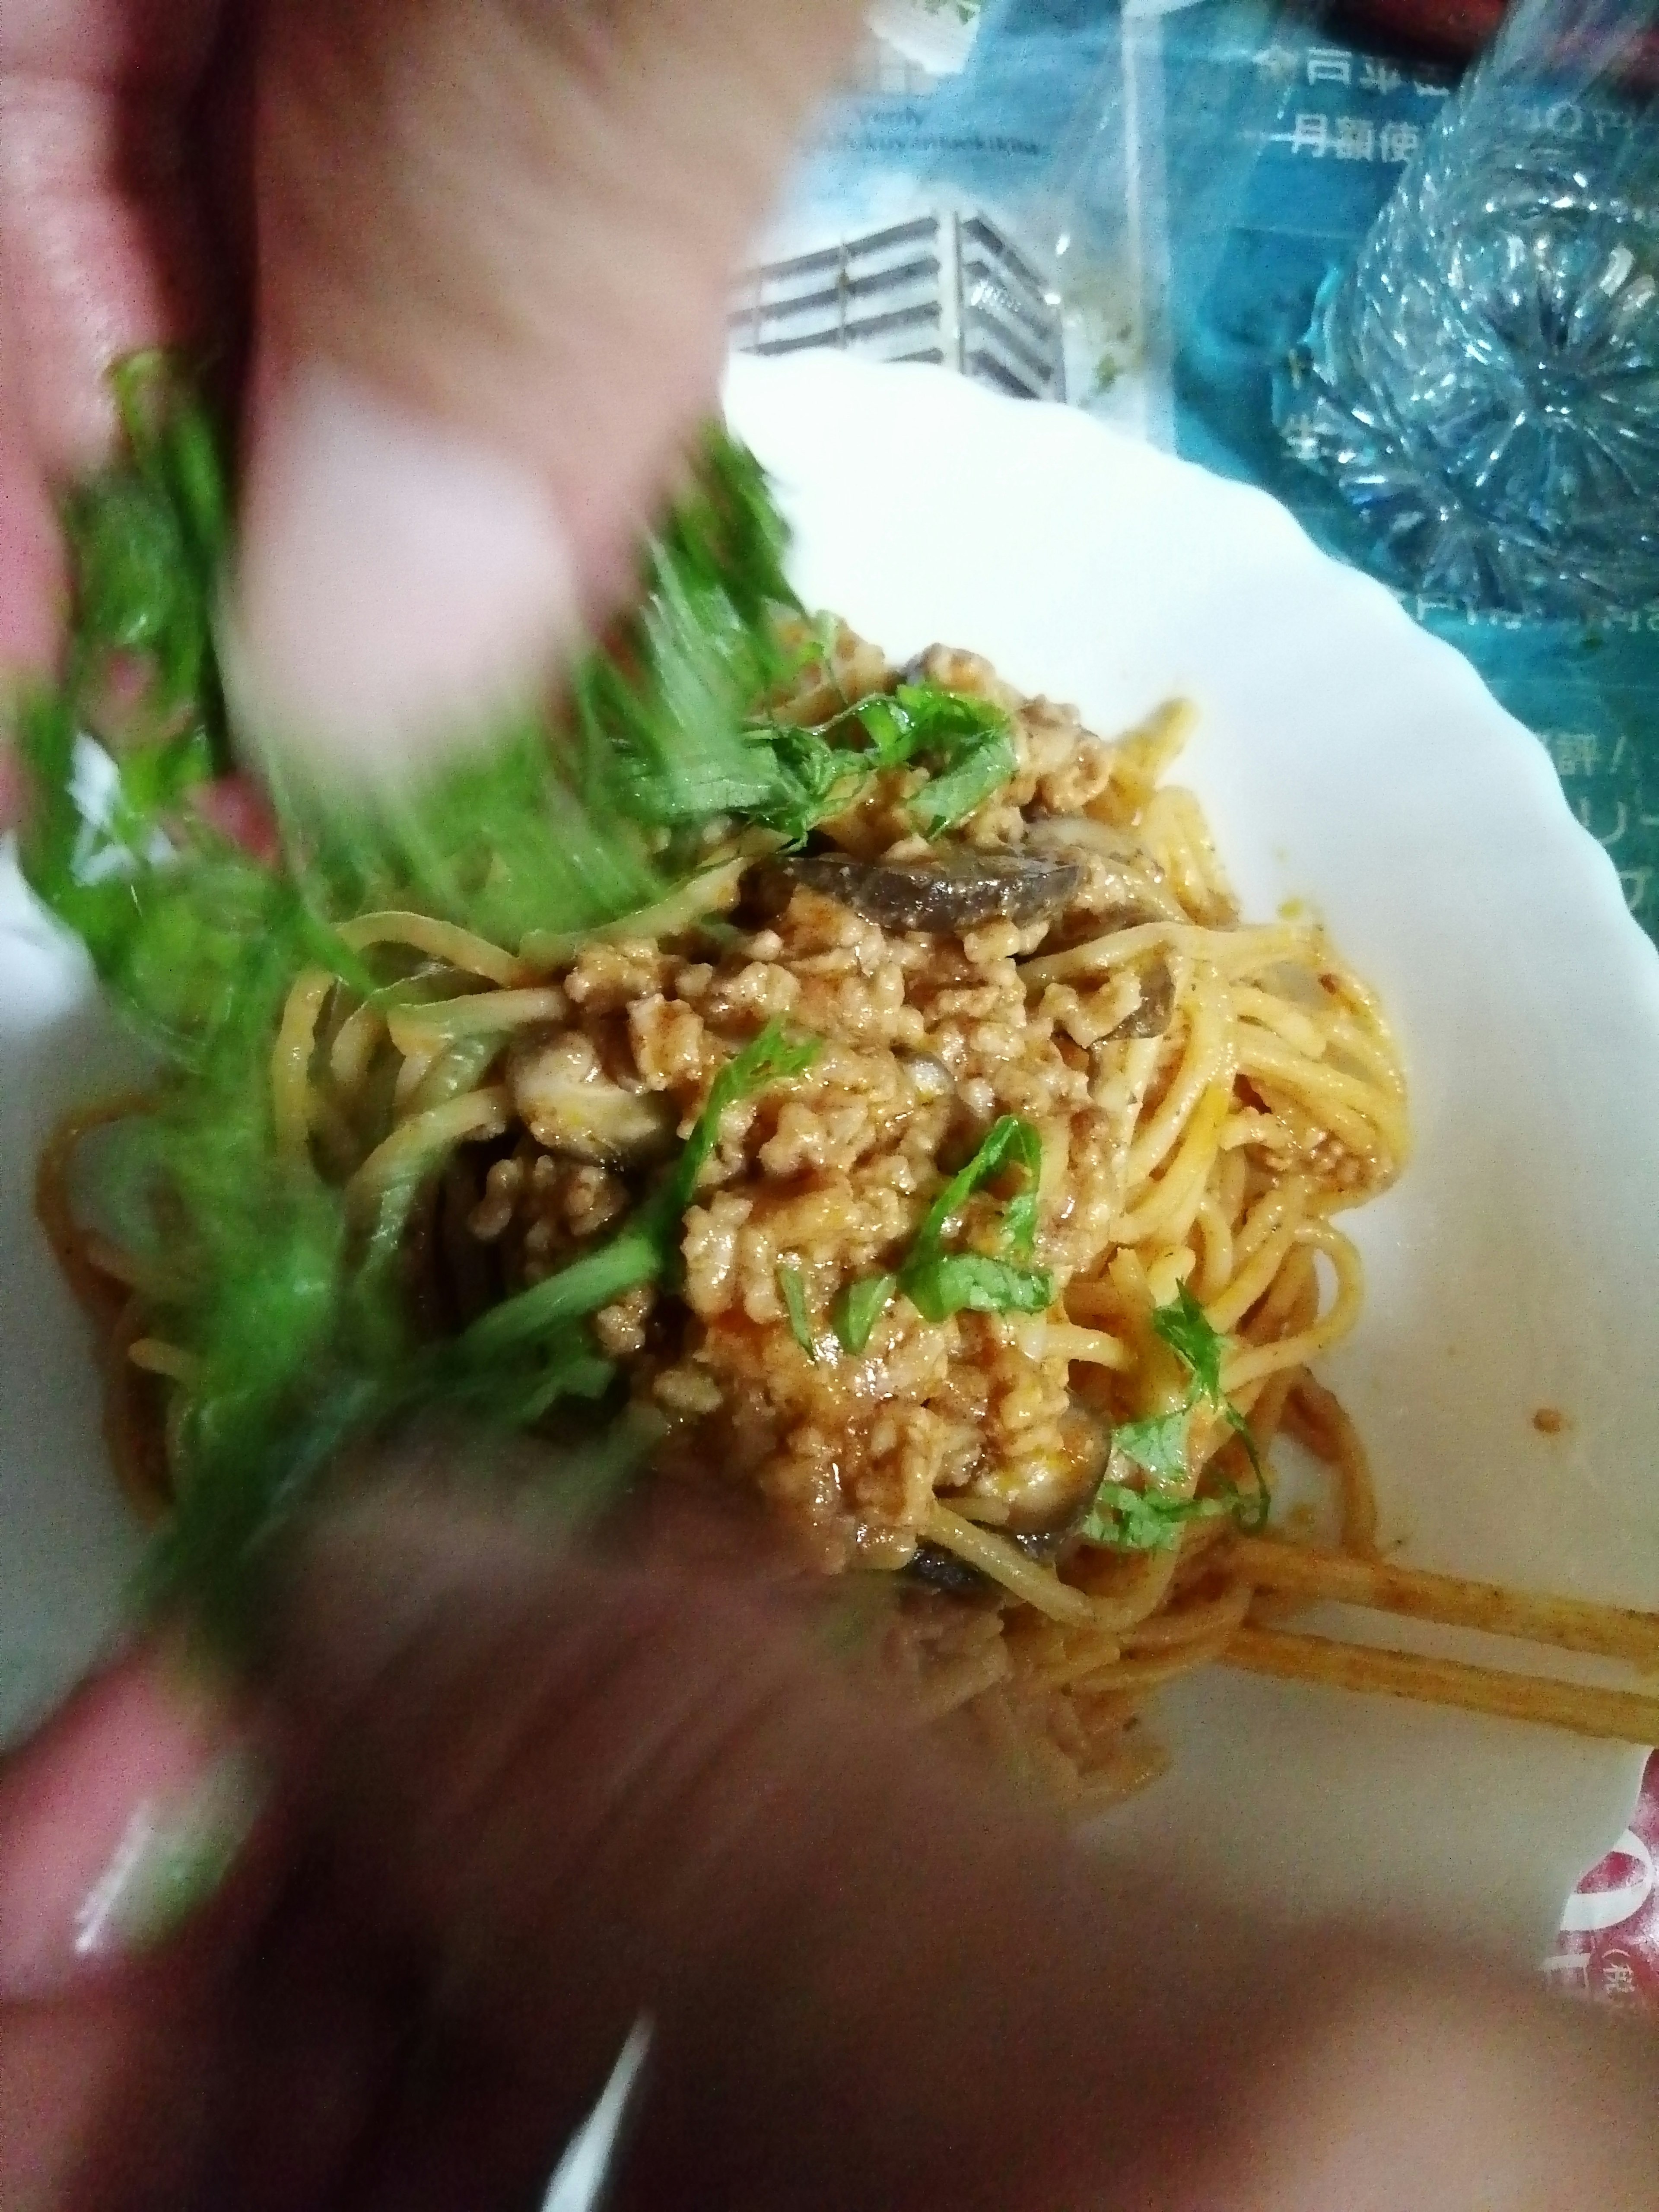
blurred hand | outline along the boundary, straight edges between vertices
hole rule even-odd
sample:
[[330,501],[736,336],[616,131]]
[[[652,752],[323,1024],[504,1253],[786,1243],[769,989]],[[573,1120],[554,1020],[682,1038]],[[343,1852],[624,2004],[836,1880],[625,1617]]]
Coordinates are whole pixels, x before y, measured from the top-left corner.
[[830,82],[856,30],[858,0],[9,0],[0,13],[0,672],[49,665],[59,641],[61,573],[48,488],[106,451],[112,429],[103,374],[123,352],[164,340],[219,341],[251,358],[237,676],[254,715],[336,750],[394,752],[541,676],[579,623],[599,618],[626,587],[629,547],[668,481],[687,431],[714,398],[731,273],[769,199],[805,107]]
[[[211,1720],[152,1655],[94,1686],[0,1780],[0,2200],[9,2212],[530,2211],[636,2020],[653,2030],[611,2202],[623,2209],[867,2212],[1637,2212],[1659,2170],[1656,2054],[1650,2042],[1461,1961],[1435,1967],[1352,1935],[1258,1931],[1095,1858],[854,1695],[782,1607],[722,1571],[595,1564],[483,1517],[382,1502],[323,1529],[289,1593],[258,1708]],[[211,1865],[214,1823],[242,1852],[216,1897],[170,1939],[160,1936],[158,1868]],[[263,1808],[243,1838],[248,1751],[270,1778]]]

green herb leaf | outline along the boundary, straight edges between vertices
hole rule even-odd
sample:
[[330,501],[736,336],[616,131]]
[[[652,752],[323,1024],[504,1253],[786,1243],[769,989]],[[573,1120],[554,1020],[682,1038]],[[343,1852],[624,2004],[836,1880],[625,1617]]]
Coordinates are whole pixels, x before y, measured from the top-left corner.
[[1255,1481],[1255,1491],[1247,1497],[1241,1492],[1238,1509],[1240,1525],[1247,1533],[1258,1534],[1267,1527],[1273,1503],[1266,1474],[1254,1437],[1246,1418],[1228,1401],[1224,1409],[1227,1423],[1242,1442]]
[[908,803],[909,818],[919,833],[932,841],[966,819],[1011,779],[1018,765],[1012,740],[1004,732],[980,737],[950,770],[932,779]]
[[1114,1483],[1103,1484],[1079,1532],[1087,1541],[1113,1548],[1136,1551],[1176,1549],[1184,1528],[1194,1521],[1223,1516],[1231,1508],[1223,1500],[1205,1495],[1194,1498],[1172,1497]]
[[614,1373],[589,1342],[587,1316],[673,1264],[681,1218],[732,1100],[803,1066],[813,1049],[769,1031],[724,1070],[676,1168],[622,1233],[450,1346],[419,1343],[404,1303],[400,1242],[411,1188],[391,1193],[369,1237],[347,1220],[341,1190],[276,1153],[270,1097],[270,1053],[287,995],[303,969],[319,965],[367,996],[382,979],[337,941],[331,922],[374,903],[417,908],[515,945],[526,930],[589,927],[660,897],[665,873],[696,867],[704,820],[774,804],[780,785],[770,756],[745,732],[753,702],[789,672],[773,613],[793,600],[782,568],[787,533],[755,459],[719,429],[710,434],[694,484],[645,555],[641,609],[576,674],[567,730],[528,721],[478,745],[395,809],[349,808],[294,786],[277,792],[284,865],[266,869],[191,817],[192,792],[229,754],[212,623],[232,506],[220,430],[175,362],[146,355],[113,373],[126,450],[65,501],[73,633],[61,684],[17,702],[15,735],[31,789],[20,858],[37,896],[76,933],[164,1065],[161,1103],[121,1146],[123,1215],[165,1224],[166,1258],[176,1285],[164,1326],[198,1364],[181,1410],[179,1499],[146,1565],[154,1596],[186,1595],[223,1636],[251,1623],[264,1561],[343,1442],[370,1427],[439,1403],[527,1425],[559,1400],[604,1394]]
[[866,1347],[876,1322],[898,1290],[898,1278],[890,1273],[859,1279],[846,1285],[836,1300],[832,1314],[832,1324],[844,1349],[851,1355],[860,1355]]
[[1120,1425],[1114,1430],[1112,1440],[1115,1448],[1147,1473],[1154,1481],[1169,1485],[1184,1483],[1188,1474],[1187,1456],[1190,1408],[1187,1408]]
[[876,765],[869,755],[832,743],[823,731],[772,723],[751,732],[751,744],[769,754],[773,789],[763,802],[750,810],[750,819],[777,831],[789,845],[800,844],[818,823],[853,805],[874,772]]
[[641,1224],[637,1218],[599,1249],[576,1260],[552,1275],[485,1312],[470,1327],[460,1340],[470,1363],[483,1364],[520,1346],[550,1338],[641,1284],[658,1279],[666,1262],[666,1251],[654,1225]]
[[132,356],[112,371],[111,382],[128,448],[119,461],[71,491],[61,504],[74,587],[69,683],[95,729],[109,679],[121,677],[124,750],[185,737],[198,737],[221,765],[228,763],[227,730],[212,635],[214,596],[226,544],[228,513],[219,430],[203,401],[166,353],[155,351]]
[[1039,1196],[1034,1176],[1027,1188],[1007,1202],[1005,1211],[1002,1232],[1005,1249],[1022,1258],[1029,1259],[1033,1250],[1038,1223]]
[[720,1122],[727,1109],[743,1098],[805,1071],[820,1049],[816,1039],[791,1040],[776,1023],[769,1025],[720,1071],[690,1135],[663,1184],[611,1240],[541,1282],[490,1309],[471,1325],[461,1341],[471,1361],[483,1362],[563,1329],[639,1285],[662,1278],[677,1255],[680,1224],[704,1165],[718,1141]]
[[1055,1294],[1053,1277],[1046,1271],[1018,1267],[1003,1260],[973,1253],[936,1254],[919,1262],[908,1263],[901,1279],[902,1287],[925,1320],[936,1323],[964,1309],[989,1313],[1042,1313],[1053,1304]]
[[[1257,1532],[1266,1524],[1272,1503],[1265,1473],[1249,1424],[1221,1389],[1223,1340],[1210,1324],[1196,1298],[1183,1285],[1176,1299],[1153,1311],[1152,1326],[1157,1334],[1176,1352],[1193,1378],[1186,1405],[1172,1412],[1120,1425],[1113,1433],[1113,1448],[1146,1471],[1152,1486],[1144,1492],[1113,1483],[1103,1484],[1083,1532],[1091,1540],[1129,1549],[1170,1548],[1178,1540],[1180,1528],[1189,1520],[1232,1515],[1245,1530]],[[1191,1414],[1200,1401],[1213,1404],[1243,1444],[1255,1481],[1248,1493],[1230,1482],[1194,1499],[1158,1494],[1157,1485],[1176,1486],[1187,1479],[1187,1455]]]
[[810,1361],[816,1363],[817,1353],[807,1310],[804,1280],[799,1267],[780,1263],[777,1271],[777,1281],[794,1339]]
[[717,1146],[723,1116],[732,1106],[780,1082],[792,1079],[809,1069],[823,1048],[817,1038],[793,1038],[774,1020],[734,1056],[717,1075],[706,1103],[653,1210],[665,1231],[676,1239],[681,1218],[690,1203],[704,1166]]
[[1253,1534],[1265,1526],[1271,1509],[1271,1498],[1264,1470],[1249,1424],[1226,1396],[1221,1385],[1224,1340],[1209,1322],[1200,1304],[1184,1284],[1174,1301],[1154,1310],[1152,1323],[1156,1333],[1176,1352],[1193,1376],[1194,1393],[1218,1409],[1231,1429],[1240,1438],[1255,1480],[1256,1489],[1249,1498],[1241,1494],[1237,1503],[1242,1526]]
[[900,685],[893,696],[864,703],[859,715],[884,768],[924,758],[930,767],[929,781],[908,802],[909,818],[920,833],[932,840],[963,820],[1013,775],[1018,763],[1006,716],[994,703],[930,685]]
[[1151,1320],[1155,1333],[1176,1352],[1193,1376],[1199,1391],[1212,1404],[1219,1407],[1224,1402],[1220,1377],[1224,1340],[1209,1322],[1200,1303],[1183,1283],[1175,1300],[1155,1310]]
[[596,1352],[584,1328],[569,1324],[557,1327],[517,1357],[482,1361],[465,1345],[438,1352],[429,1388],[434,1402],[457,1407],[508,1429],[534,1426],[555,1404],[569,1398],[594,1401],[603,1397],[617,1379],[617,1368]]
[[885,766],[931,756],[948,769],[974,753],[986,739],[1008,734],[1007,715],[992,702],[932,684],[899,684],[892,694],[860,704],[858,714]]
[[768,720],[750,727],[750,743],[769,755],[775,790],[745,809],[749,818],[779,831],[790,843],[799,843],[821,822],[854,805],[874,775],[914,761],[927,763],[930,780],[909,803],[911,819],[924,834],[933,837],[963,819],[1013,774],[1016,762],[1006,715],[991,704],[931,685],[900,685],[895,692],[868,695],[816,728],[805,728]]
[[1016,1115],[1005,1115],[994,1124],[969,1162],[949,1181],[930,1206],[917,1235],[913,1259],[919,1261],[934,1253],[953,1219],[978,1189],[1007,1165],[1022,1169],[1034,1188],[1041,1175],[1042,1142],[1034,1127]]
[[984,1183],[1007,1168],[1021,1170],[1028,1188],[1008,1204],[1002,1231],[1005,1248],[1029,1255],[1036,1228],[1036,1190],[1042,1167],[1042,1143],[1035,1128],[1018,1116],[1006,1115],[994,1123],[969,1161],[949,1180],[928,1208],[896,1283],[927,1321],[938,1322],[964,1309],[987,1312],[1042,1312],[1054,1302],[1054,1285],[1049,1272],[1016,1266],[1007,1260],[975,1253],[946,1254],[943,1242],[963,1208]]

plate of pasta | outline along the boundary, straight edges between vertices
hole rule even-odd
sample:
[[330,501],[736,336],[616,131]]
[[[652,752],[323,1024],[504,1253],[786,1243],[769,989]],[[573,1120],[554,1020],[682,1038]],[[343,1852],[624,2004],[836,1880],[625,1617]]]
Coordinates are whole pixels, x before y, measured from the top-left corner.
[[[975,1741],[1133,1849],[1274,1911],[1365,1913],[1540,1957],[1568,1889],[1622,1826],[1659,1714],[1650,1439],[1659,1425],[1648,1284],[1659,1240],[1659,964],[1534,740],[1374,585],[1324,559],[1274,504],[1054,409],[1001,399],[938,372],[822,361],[732,364],[727,410],[793,526],[793,612],[774,605],[738,749],[617,787],[652,821],[649,887],[607,848],[611,911],[540,927],[513,899],[514,846],[431,896],[343,854],[328,880],[337,948],[272,968],[247,1137],[307,1198],[285,1230],[361,1255],[337,1340],[391,1280],[423,1376],[526,1427],[627,1439],[649,1480],[734,1486],[761,1507],[805,1573],[853,1578],[871,1656],[927,1723]],[[178,1229],[203,1190],[199,1054],[160,1094],[99,1006],[89,969],[9,871],[0,894],[4,1088],[6,1180],[0,1725],[17,1726],[76,1668],[114,1618],[143,1522],[186,1524],[235,1293],[182,1280],[213,1249]],[[103,1210],[82,1165],[129,1130],[147,1201]],[[59,904],[106,954],[103,909]],[[603,683],[581,681],[583,714],[616,711]]]

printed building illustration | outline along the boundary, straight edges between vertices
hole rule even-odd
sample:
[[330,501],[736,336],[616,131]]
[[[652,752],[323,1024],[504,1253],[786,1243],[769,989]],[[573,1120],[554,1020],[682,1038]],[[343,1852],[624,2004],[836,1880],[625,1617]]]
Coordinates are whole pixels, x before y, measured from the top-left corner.
[[829,347],[879,361],[936,362],[1016,396],[1056,400],[1066,398],[1060,310],[1026,255],[981,212],[940,208],[906,221],[751,270],[740,282],[730,319],[733,349],[769,356]]

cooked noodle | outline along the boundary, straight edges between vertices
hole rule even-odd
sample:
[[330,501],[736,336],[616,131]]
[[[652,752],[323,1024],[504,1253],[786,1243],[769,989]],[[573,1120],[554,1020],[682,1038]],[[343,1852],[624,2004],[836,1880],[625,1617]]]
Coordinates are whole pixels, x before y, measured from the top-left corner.
[[[658,1462],[666,1478],[722,1477],[758,1493],[821,1567],[893,1574],[884,1659],[927,1719],[969,1729],[1078,1801],[1120,1796],[1160,1768],[1141,1714],[1156,1687],[1215,1660],[1512,1711],[1519,1693],[1267,1626],[1314,1596],[1579,1638],[1571,1648],[1648,1652],[1640,1627],[1597,1626],[1602,1610],[1449,1591],[1377,1563],[1376,1512],[1361,1439],[1308,1365],[1354,1328],[1363,1299],[1360,1260],[1334,1218],[1388,1187],[1408,1154],[1405,1081],[1378,1004],[1311,921],[1241,927],[1197,802],[1158,781],[1191,717],[1172,708],[1113,746],[1088,735],[1069,711],[1010,694],[981,661],[935,650],[933,678],[1001,702],[1014,716],[1018,771],[968,824],[967,848],[1064,848],[1081,888],[1048,921],[932,931],[884,926],[811,887],[769,884],[753,837],[659,909],[582,940],[532,939],[519,951],[411,912],[365,915],[343,932],[380,986],[371,1000],[317,970],[295,982],[271,1053],[273,1142],[340,1184],[365,1228],[389,1194],[422,1186],[408,1237],[419,1309],[452,1328],[580,1255],[624,1215],[738,1045],[778,1016],[823,1048],[788,1095],[732,1109],[682,1231],[683,1287],[631,1291],[595,1316],[596,1342],[669,1425]],[[937,1323],[895,1298],[862,1355],[836,1352],[824,1319],[848,1279],[896,1264],[940,1174],[999,1114],[1021,1115],[1042,1139],[1040,1256],[1058,1291],[1046,1315],[962,1310]],[[1268,1474],[1275,1439],[1289,1434],[1327,1468],[1340,1550],[1324,1555],[1239,1534],[1224,1501],[1251,1497],[1257,1480],[1241,1442],[1213,1408],[1194,1413],[1184,1466],[1161,1494],[1201,1507],[1165,1547],[1127,1552],[1077,1534],[1101,1476],[1140,1480],[1110,1441],[1125,1424],[1170,1413],[1184,1380],[1152,1322],[1185,1286],[1225,1340],[1221,1379]],[[81,1137],[143,1102],[121,1101],[65,1123],[40,1165],[40,1212],[70,1280],[109,1349],[111,1445],[125,1488],[144,1511],[165,1510],[167,1405],[188,1397],[192,1356],[167,1339],[166,1283],[74,1220],[67,1173]],[[827,827],[837,849],[866,860],[908,856],[899,770]],[[810,1351],[798,1341],[778,1288],[787,1267],[816,1322]],[[969,1249],[990,1233],[972,1201],[962,1219]],[[1602,1700],[1595,1718],[1625,1723],[1635,1708]]]

